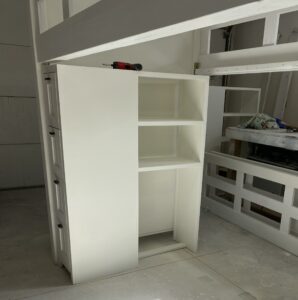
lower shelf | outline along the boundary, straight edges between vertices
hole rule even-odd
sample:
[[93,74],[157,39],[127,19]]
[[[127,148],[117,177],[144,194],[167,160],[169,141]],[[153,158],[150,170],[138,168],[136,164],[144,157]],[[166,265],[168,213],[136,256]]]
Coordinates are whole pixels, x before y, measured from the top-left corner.
[[185,244],[176,242],[173,238],[173,232],[169,232],[165,233],[153,235],[139,238],[139,259],[156,255],[184,248],[186,247]]
[[161,170],[182,169],[180,168],[193,167],[198,166],[201,162],[189,159],[188,159],[176,157],[152,157],[148,158],[140,158],[139,163],[139,172],[145,172]]

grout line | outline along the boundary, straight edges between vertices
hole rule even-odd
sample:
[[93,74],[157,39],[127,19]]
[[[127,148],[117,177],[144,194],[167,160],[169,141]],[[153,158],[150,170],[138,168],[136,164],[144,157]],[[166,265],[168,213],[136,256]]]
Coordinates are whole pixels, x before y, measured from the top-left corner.
[[[242,291],[244,292],[240,294],[239,295],[239,296],[246,293],[251,293],[247,291],[242,288],[229,278],[227,277],[223,274],[214,269],[214,268],[207,263],[203,261],[198,257],[196,259],[202,263],[202,264],[206,266],[218,275],[222,277],[226,280],[231,284],[236,287]],[[253,296],[255,297],[256,296],[252,295]]]
[[41,145],[41,143],[39,142],[37,143],[12,143],[4,144],[0,143],[0,146],[16,146],[31,145]]
[[186,249],[186,251],[188,251],[188,253],[192,255],[194,258],[207,256],[210,255],[216,254],[222,252],[226,251],[224,250],[220,250],[222,249],[216,250],[215,250],[212,252],[200,254],[193,254],[192,252]]
[[37,297],[46,295],[51,294],[57,292],[63,291],[72,287],[74,287],[77,285],[73,285],[70,280],[70,284],[67,286],[62,286],[56,288],[56,290],[54,286],[53,289],[54,290],[38,293],[39,294],[34,294],[26,296],[21,296],[13,298],[8,298],[13,300],[17,300],[30,299],[35,298],[39,299]]
[[[100,278],[94,281],[88,282],[89,283],[94,283],[98,281],[99,280],[101,281],[111,279],[109,278],[113,278],[129,274],[146,270],[155,268],[156,267],[167,265],[180,262],[183,261],[192,260],[195,258],[193,257],[187,257],[189,258],[178,259],[178,260],[166,262],[158,264],[151,266],[141,268],[137,268],[122,272],[122,273],[117,274],[113,275],[103,278],[100,279]],[[159,255],[163,255],[164,254],[159,254]],[[182,250],[184,249],[179,249]],[[178,251],[180,250],[175,250]],[[170,253],[169,251],[168,253]],[[163,253],[165,254],[167,253]]]
[[76,285],[71,284],[70,286],[61,287],[60,289],[55,290],[46,292],[32,296],[27,296],[23,298],[16,298],[16,300],[26,299],[43,295],[50,294],[57,292],[63,291],[69,288],[82,286],[86,286],[100,282],[108,280],[122,276],[147,270],[166,265],[177,263],[182,261],[193,260],[196,258],[192,257],[188,257],[190,258],[181,259],[169,262],[162,263],[152,266],[144,267],[144,268],[128,270],[128,271],[113,275],[106,277],[95,279],[92,281],[83,283],[75,284]]
[[19,47],[32,48],[32,46],[30,45],[17,44],[5,43],[0,43],[0,46],[6,46]]
[[45,188],[45,185],[38,185],[36,186],[30,186],[20,187],[4,188],[1,189],[0,187],[0,192],[10,191],[23,190],[36,189]]
[[28,100],[37,99],[37,97],[35,96],[23,96],[7,95],[0,95],[0,99],[0,100],[4,101],[2,100],[7,100],[5,99],[1,99],[2,98],[10,98],[17,99]]

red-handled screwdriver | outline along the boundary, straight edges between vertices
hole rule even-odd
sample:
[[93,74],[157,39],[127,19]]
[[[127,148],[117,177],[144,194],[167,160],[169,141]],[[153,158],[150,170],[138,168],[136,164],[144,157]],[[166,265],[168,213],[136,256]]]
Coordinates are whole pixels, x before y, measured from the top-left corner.
[[123,62],[116,61],[111,64],[102,64],[105,66],[109,66],[113,68],[114,69],[128,70],[141,71],[143,69],[142,65],[138,63],[134,64]]

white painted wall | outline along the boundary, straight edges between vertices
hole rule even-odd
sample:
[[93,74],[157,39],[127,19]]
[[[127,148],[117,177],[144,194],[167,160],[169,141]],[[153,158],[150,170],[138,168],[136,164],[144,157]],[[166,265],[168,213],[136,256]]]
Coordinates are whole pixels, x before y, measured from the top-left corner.
[[126,0],[124,4],[118,0],[106,0],[97,3],[38,36],[38,54],[40,62],[55,60],[66,60],[85,55],[101,52],[152,40],[189,31],[214,25],[223,22],[227,22],[239,18],[253,15],[257,12],[261,13],[294,5],[293,0],[288,0],[282,5],[276,0],[271,0],[269,5],[262,5],[260,1],[252,0],[211,0],[207,1],[187,0],[183,1],[179,0],[171,0],[155,1],[153,5],[151,1],[143,0]]
[[72,16],[82,11],[98,2],[103,1],[101,0],[69,0],[69,12],[70,16]]
[[43,181],[40,144],[39,136],[37,107],[34,77],[34,67],[29,14],[29,5],[27,0],[1,0],[0,3],[0,116],[0,189],[28,186],[42,185]]
[[68,63],[85,66],[100,66],[104,63],[111,63],[114,61],[122,61],[134,63],[141,63],[146,71],[192,74],[193,72],[193,64],[198,54],[198,43],[195,39],[195,33],[193,32],[186,33],[145,43],[118,49],[96,54],[69,61]]
[[40,32],[42,33],[51,28],[62,22],[63,22],[63,0],[39,0],[37,1],[38,9],[39,22]]

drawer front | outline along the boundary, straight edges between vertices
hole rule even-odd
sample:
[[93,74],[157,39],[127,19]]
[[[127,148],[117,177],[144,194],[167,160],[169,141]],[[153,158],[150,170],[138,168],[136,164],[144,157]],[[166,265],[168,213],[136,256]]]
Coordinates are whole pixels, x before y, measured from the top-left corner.
[[54,172],[58,173],[63,174],[63,157],[62,140],[61,131],[53,127],[49,127],[49,134],[50,154],[52,167]]
[[56,225],[57,231],[57,241],[58,247],[59,259],[60,263],[64,265],[69,272],[71,272],[69,249],[69,242],[68,231],[65,222],[61,221],[58,217],[57,220],[57,227]]
[[54,200],[55,204],[56,212],[60,216],[65,220],[66,220],[66,209],[67,211],[66,203],[66,199],[65,182],[63,176],[57,173],[53,172],[52,179],[52,187]]
[[48,121],[48,125],[56,128],[60,128],[60,111],[59,98],[58,89],[57,74],[54,73],[44,74],[44,86],[46,98],[46,105]]

